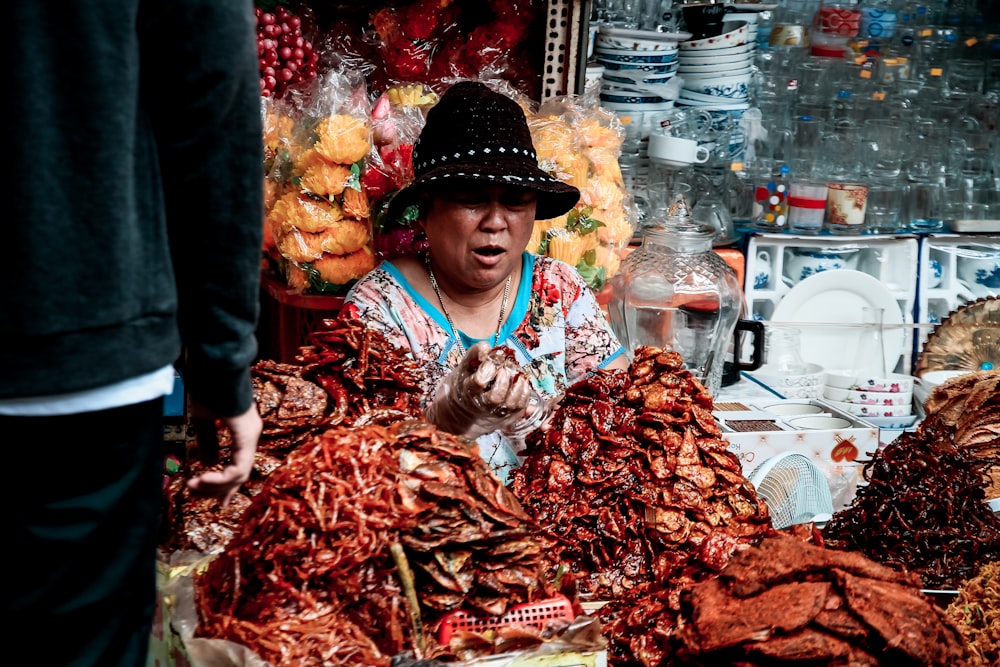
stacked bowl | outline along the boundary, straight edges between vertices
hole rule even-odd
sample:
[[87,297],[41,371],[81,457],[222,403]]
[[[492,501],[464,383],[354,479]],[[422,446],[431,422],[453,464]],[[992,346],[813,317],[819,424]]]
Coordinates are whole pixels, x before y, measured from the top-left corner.
[[827,373],[822,397],[825,402],[843,412],[863,418],[878,426],[886,428],[904,428],[912,424],[916,418],[913,411],[913,376],[901,374],[888,374],[884,377],[856,371],[836,371]]
[[755,42],[750,40],[748,21],[725,21],[722,27],[723,32],[716,36],[681,41],[679,45],[677,76],[681,81],[678,103],[693,106],[711,107],[718,109],[740,109],[749,107],[749,94],[752,76]]
[[747,372],[748,376],[771,389],[787,399],[810,399],[821,398],[823,394],[825,373],[821,365],[813,363],[806,363],[802,372],[798,373],[781,372],[778,367],[765,365],[755,371]]
[[913,391],[913,395],[917,402],[922,406],[933,391],[936,386],[953,378],[973,371],[963,369],[953,369],[951,370],[936,370],[923,372],[919,377],[915,378],[915,383]]
[[660,32],[618,29],[602,25],[595,37],[594,55],[597,63],[604,68],[600,93],[601,106],[617,113],[654,112],[671,108],[677,95],[677,83],[671,84],[678,67],[678,42],[675,36],[666,40]]

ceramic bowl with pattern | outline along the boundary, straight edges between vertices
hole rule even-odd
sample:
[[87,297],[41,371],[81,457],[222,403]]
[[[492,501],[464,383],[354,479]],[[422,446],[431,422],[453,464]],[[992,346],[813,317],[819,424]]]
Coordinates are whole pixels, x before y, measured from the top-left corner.
[[689,78],[679,75],[683,81],[682,88],[713,97],[731,100],[743,100],[749,97],[749,88],[752,76],[751,72],[734,76],[725,76],[701,78],[697,77]]
[[677,53],[663,51],[651,52],[637,51],[618,49],[603,49],[599,47],[595,47],[595,56],[598,58],[624,63],[639,63],[643,64],[656,63],[665,63],[677,61]]
[[866,416],[864,420],[884,430],[902,430],[912,427],[919,416],[915,414],[896,417],[878,417]]
[[602,89],[599,95],[602,103],[606,103],[632,105],[653,105],[662,103],[669,100],[658,96],[642,94],[625,90],[614,90]]
[[676,64],[671,62],[661,63],[634,63],[609,60],[598,55],[596,58],[597,63],[605,67],[605,71],[640,71],[652,74],[663,74],[673,72],[676,68]]
[[749,44],[749,24],[743,20],[723,21],[721,35],[709,36],[698,39],[690,39],[679,42],[679,50],[686,51],[711,50]]
[[690,39],[690,33],[675,33],[669,36],[653,31],[648,31],[617,29],[608,25],[601,25],[595,37],[595,48],[619,49],[641,51],[653,51],[676,52],[678,48],[678,43],[685,34]]
[[609,83],[630,85],[637,84],[664,84],[669,82],[676,74],[676,70],[658,74],[651,74],[640,71],[621,70],[613,72],[603,72],[602,79],[604,83]]
[[838,388],[863,390],[869,392],[881,392],[898,393],[913,392],[914,378],[909,375],[894,373],[889,374],[885,377],[876,377],[850,370],[827,371],[825,381],[827,386]]
[[723,77],[733,77],[747,75],[753,70],[748,64],[747,66],[728,67],[708,66],[706,68],[698,67],[687,67],[683,66],[678,68],[676,75],[687,81],[698,81],[708,79],[715,79]]
[[678,65],[678,72],[680,75],[689,74],[706,74],[711,73],[732,75],[751,71],[751,60],[747,59],[721,62],[701,64],[691,64],[683,63]]
[[844,389],[828,386],[824,386],[823,397],[829,400],[862,405],[884,405],[888,406],[903,405],[911,405],[912,392],[872,392],[854,389]]
[[787,399],[822,399],[823,389],[823,384],[810,385],[797,387],[791,387],[775,390]]
[[849,403],[824,399],[825,402],[837,409],[848,414],[863,417],[897,417],[909,415],[913,413],[911,404],[901,405],[871,405],[865,404]]

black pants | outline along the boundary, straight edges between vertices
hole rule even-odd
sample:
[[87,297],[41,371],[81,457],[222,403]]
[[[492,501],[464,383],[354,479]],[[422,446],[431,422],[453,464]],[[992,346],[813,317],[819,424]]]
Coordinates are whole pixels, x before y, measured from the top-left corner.
[[6,479],[0,486],[0,507],[6,516],[2,525],[6,567],[0,589],[1,626],[10,646],[19,648],[29,664],[48,667],[141,667],[145,665],[155,602],[155,562],[163,476],[163,400],[158,400],[100,412],[56,417],[0,417],[0,450]]

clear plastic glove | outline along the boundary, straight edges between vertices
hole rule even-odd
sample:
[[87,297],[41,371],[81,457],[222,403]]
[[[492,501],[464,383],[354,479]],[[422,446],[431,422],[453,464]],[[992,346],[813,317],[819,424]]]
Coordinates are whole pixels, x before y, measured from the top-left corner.
[[481,342],[470,348],[458,366],[444,378],[425,412],[426,419],[443,430],[472,439],[491,432],[504,429],[524,418],[533,396],[537,396],[527,376],[503,348],[490,349],[487,343]]
[[503,432],[509,438],[521,440],[530,433],[540,428],[546,428],[549,419],[558,407],[565,394],[561,392],[555,396],[547,399],[533,391],[524,414],[521,419],[506,426]]

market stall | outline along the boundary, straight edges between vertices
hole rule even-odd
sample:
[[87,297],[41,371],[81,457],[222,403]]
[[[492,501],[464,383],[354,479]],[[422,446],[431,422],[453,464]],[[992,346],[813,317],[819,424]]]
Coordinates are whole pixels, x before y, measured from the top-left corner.
[[[328,2],[258,3],[267,200],[259,360],[252,369],[255,398],[265,424],[252,477],[226,509],[191,494],[183,482],[201,468],[193,458],[165,478],[160,613],[150,665],[271,665],[650,667],[739,664],[980,665],[995,664],[1000,535],[1000,458],[1000,304],[992,281],[1000,237],[948,229],[871,234],[792,234],[759,206],[784,204],[785,190],[739,190],[755,165],[733,111],[716,100],[700,105],[729,119],[706,154],[660,172],[664,207],[650,208],[644,113],[585,91],[584,71],[601,34],[617,40],[650,37],[650,50],[685,51],[729,32],[726,20],[709,21],[712,5],[764,25],[780,6],[697,3],[706,16],[639,2],[646,14],[626,17],[623,3],[500,0],[483,3],[418,0],[355,8]],[[428,113],[452,81],[482,79],[523,106],[542,169],[584,193],[568,215],[537,221],[528,251],[568,262],[600,297],[628,350],[628,370],[600,370],[564,392],[543,427],[524,435],[519,464],[502,483],[472,443],[429,424],[422,410],[423,369],[378,332],[336,318],[349,288],[382,260],[422,249],[412,212],[390,219],[387,202],[413,177],[412,148]],[[713,312],[664,297],[643,311],[658,331],[679,310],[688,320],[674,338],[629,337],[643,281],[661,280],[671,295],[695,273],[717,302]],[[704,228],[706,209],[717,217],[695,251],[651,248],[653,235]],[[761,332],[764,357],[749,372],[733,372],[750,342],[735,334],[738,321]],[[645,81],[661,94],[697,101],[692,88]],[[745,20],[740,44],[767,42]],[[791,453],[807,463],[797,470],[777,463]],[[599,87],[617,83],[607,57]],[[760,159],[776,160],[774,148],[758,143]],[[941,341],[967,337],[964,353]],[[862,306],[880,310],[878,320],[863,319]],[[655,14],[663,25],[643,25],[640,17]],[[199,436],[188,424],[179,441]]]

